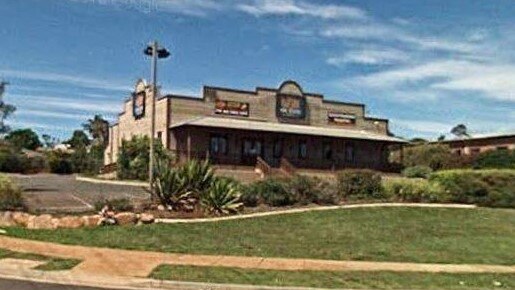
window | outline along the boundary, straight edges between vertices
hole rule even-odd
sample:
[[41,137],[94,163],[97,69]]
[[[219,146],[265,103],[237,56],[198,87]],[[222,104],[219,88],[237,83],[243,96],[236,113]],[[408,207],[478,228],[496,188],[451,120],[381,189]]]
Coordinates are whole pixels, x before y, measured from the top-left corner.
[[227,138],[223,136],[212,136],[210,142],[210,152],[212,155],[227,154]]
[[282,142],[281,140],[277,140],[274,142],[273,149],[273,156],[274,158],[278,158],[282,157]]
[[333,156],[332,146],[331,142],[324,142],[323,145],[323,155],[324,159],[329,160],[331,160]]
[[299,144],[298,153],[298,157],[301,159],[305,159],[307,156],[307,146],[306,141],[300,141]]
[[261,156],[262,154],[262,142],[258,140],[250,139],[246,139],[243,143],[243,155],[246,156]]
[[345,160],[349,162],[353,162],[355,158],[354,144],[350,144],[350,143],[345,146]]

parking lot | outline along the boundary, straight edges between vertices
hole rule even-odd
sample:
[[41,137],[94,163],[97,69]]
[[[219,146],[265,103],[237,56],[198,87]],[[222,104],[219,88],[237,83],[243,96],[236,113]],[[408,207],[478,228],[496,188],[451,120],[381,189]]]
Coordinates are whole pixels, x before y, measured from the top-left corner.
[[144,187],[131,185],[119,185],[89,182],[76,180],[75,175],[36,174],[38,175],[22,175],[14,174],[10,177],[22,188],[26,203],[30,211],[48,212],[83,212],[93,210],[95,202],[110,199],[126,198],[134,200],[142,200],[147,199],[149,195]]

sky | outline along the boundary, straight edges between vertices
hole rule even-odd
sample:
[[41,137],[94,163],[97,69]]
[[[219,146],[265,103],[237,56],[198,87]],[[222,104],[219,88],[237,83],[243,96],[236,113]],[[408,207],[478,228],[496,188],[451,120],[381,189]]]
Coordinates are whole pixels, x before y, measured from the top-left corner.
[[141,52],[150,41],[156,39],[172,52],[171,58],[159,61],[158,78],[164,92],[200,96],[202,85],[209,85],[251,90],[258,86],[277,87],[283,80],[292,79],[298,82],[305,91],[323,94],[326,99],[364,103],[368,115],[390,119],[391,132],[399,136],[433,138],[448,133],[453,126],[460,123],[466,124],[472,133],[515,132],[515,2],[510,0],[398,0],[394,1],[374,0],[323,1],[291,0],[0,0],[0,78],[9,82],[4,98],[19,109],[7,123],[16,128],[28,128],[63,139],[98,112],[110,121],[115,120],[137,79],[150,77],[150,60]]

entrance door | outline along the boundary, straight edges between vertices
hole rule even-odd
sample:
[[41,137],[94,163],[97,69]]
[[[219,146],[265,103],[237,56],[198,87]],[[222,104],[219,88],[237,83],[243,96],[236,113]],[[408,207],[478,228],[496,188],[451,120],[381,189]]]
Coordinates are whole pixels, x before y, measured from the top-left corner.
[[263,144],[262,140],[256,139],[244,139],[243,141],[242,152],[242,163],[248,165],[255,165],[257,157],[259,156],[263,156]]

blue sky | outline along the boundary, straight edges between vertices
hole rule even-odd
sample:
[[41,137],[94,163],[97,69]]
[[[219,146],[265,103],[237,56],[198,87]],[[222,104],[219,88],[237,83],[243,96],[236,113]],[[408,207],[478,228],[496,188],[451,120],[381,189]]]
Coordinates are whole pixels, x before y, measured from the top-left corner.
[[366,103],[368,114],[391,119],[391,130],[398,135],[409,137],[419,136],[435,138],[459,123],[465,123],[471,131],[476,133],[515,131],[515,3],[511,1],[438,0],[356,1],[252,0],[0,0],[0,77],[10,82],[5,98],[19,109],[9,123],[15,127],[28,127],[63,139],[94,113],[100,113],[113,121],[137,78],[149,76],[149,62],[141,51],[151,39],[157,39],[172,51],[172,58],[160,62],[159,79],[164,91],[199,96],[203,84],[248,89],[258,86],[276,87],[285,79],[295,79],[306,91],[322,93],[329,99]]

